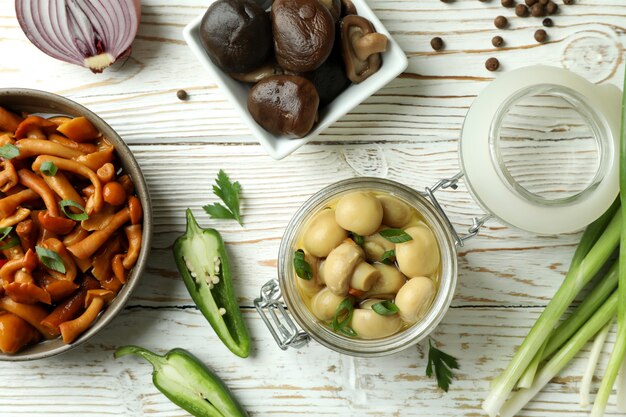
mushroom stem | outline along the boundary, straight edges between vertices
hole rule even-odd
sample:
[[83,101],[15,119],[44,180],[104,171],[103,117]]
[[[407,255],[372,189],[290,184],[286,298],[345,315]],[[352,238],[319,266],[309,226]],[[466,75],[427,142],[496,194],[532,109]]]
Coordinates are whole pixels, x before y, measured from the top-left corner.
[[388,40],[386,36],[382,34],[374,32],[361,36],[354,40],[353,46],[356,57],[360,60],[364,61],[372,54],[384,52],[386,49]]
[[68,344],[71,343],[93,323],[104,306],[104,299],[101,297],[95,297],[83,314],[75,319],[61,323],[59,326],[64,343]]

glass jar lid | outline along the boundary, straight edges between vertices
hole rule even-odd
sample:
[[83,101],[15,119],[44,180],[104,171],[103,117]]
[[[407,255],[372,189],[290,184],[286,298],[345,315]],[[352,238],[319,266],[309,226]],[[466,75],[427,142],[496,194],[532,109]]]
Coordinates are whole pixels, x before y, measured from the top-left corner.
[[469,190],[486,211],[508,224],[529,231],[542,234],[558,234],[579,230],[599,217],[610,205],[618,194],[618,149],[620,122],[621,91],[613,85],[598,86],[567,70],[546,66],[533,66],[512,71],[502,75],[483,90],[473,103],[466,117],[460,143],[461,161]]

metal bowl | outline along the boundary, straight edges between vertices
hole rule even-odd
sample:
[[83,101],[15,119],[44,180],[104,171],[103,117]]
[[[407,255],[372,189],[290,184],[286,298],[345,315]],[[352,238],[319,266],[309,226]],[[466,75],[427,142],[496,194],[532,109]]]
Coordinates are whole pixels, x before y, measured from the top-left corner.
[[105,309],[92,326],[85,331],[77,340],[70,344],[64,344],[61,337],[29,346],[15,354],[0,354],[0,361],[24,361],[42,359],[63,353],[83,343],[92,337],[108,324],[123,308],[137,285],[146,265],[151,242],[152,228],[152,217],[151,202],[145,181],[137,162],[128,147],[122,139],[105,121],[83,106],[58,95],[43,91],[19,88],[21,89],[0,89],[0,105],[11,110],[52,115],[83,116],[90,120],[93,124],[115,147],[117,154],[125,172],[130,175],[143,208],[143,227],[142,246],[139,258],[135,266],[131,271],[127,281],[111,304]]

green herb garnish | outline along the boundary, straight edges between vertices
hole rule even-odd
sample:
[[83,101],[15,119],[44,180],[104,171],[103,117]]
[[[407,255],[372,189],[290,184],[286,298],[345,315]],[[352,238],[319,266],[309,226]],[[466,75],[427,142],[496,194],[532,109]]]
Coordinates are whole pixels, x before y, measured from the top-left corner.
[[[0,246],[0,250],[4,250],[9,249],[16,246],[20,243],[19,239],[15,236],[12,236],[10,240],[6,243]],[[13,227],[1,227],[0,230],[1,235],[0,236],[0,242],[7,238],[13,229]]]
[[401,229],[395,229],[392,228],[388,229],[380,230],[379,234],[383,237],[389,241],[393,243],[402,243],[413,240],[411,239],[413,238]]
[[296,272],[297,276],[305,280],[310,280],[313,278],[313,274],[312,269],[308,262],[305,259],[305,255],[304,251],[300,249],[294,252],[294,268]]
[[389,265],[393,264],[396,254],[394,249],[392,249],[384,252],[381,258],[381,262],[385,264]]
[[358,334],[348,325],[352,319],[354,308],[354,302],[352,298],[348,297],[341,302],[337,308],[331,324],[333,331],[338,332],[350,337],[354,337]]
[[431,340],[429,340],[428,364],[426,370],[426,374],[429,378],[433,376],[433,370],[436,377],[438,386],[446,392],[448,392],[449,386],[454,376],[453,369],[459,369],[459,365],[457,359],[434,347]]
[[[70,219],[77,221],[87,220],[89,217],[85,210],[86,209],[79,204],[72,200],[62,200],[58,203],[64,215]],[[66,208],[67,206],[76,208],[82,211],[80,213],[72,213],[67,211]]]
[[383,316],[387,316],[395,314],[399,312],[399,308],[393,302],[386,300],[375,303],[372,306],[372,310],[378,314]]
[[242,220],[240,214],[240,198],[241,186],[238,181],[231,183],[227,174],[222,170],[220,170],[216,179],[216,185],[213,186],[213,193],[224,202],[225,206],[220,203],[216,203],[203,206],[203,208],[208,215],[212,218],[219,219],[231,219],[236,220],[239,224],[243,226]]
[[58,170],[57,166],[51,161],[45,161],[41,164],[40,168],[40,172],[41,172],[47,176],[55,176]]
[[64,264],[62,260],[59,255],[55,252],[51,250],[46,249],[40,246],[35,246],[36,252],[40,260],[46,267],[50,269],[58,272],[64,274],[66,273],[66,269]]
[[18,147],[12,144],[8,143],[1,147],[0,148],[0,157],[5,158],[3,159],[9,160],[14,158],[20,155],[20,152]]
[[364,237],[356,233],[352,232],[350,232],[350,236],[353,241],[359,246],[363,246],[365,242]]

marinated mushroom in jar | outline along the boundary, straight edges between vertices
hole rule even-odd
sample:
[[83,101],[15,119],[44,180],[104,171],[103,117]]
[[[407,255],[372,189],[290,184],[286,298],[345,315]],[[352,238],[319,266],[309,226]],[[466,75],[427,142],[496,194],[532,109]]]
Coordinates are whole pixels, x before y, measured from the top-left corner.
[[312,128],[316,120],[319,102],[319,96],[313,84],[304,77],[287,75],[279,75],[266,78],[255,85],[249,92],[247,105],[251,115],[258,124],[272,134],[298,138],[305,136]]
[[[416,208],[392,194],[377,190],[360,190],[346,193],[334,198],[312,216],[297,238],[296,249],[300,254],[294,257],[294,268],[298,257],[309,263],[312,278],[304,282],[297,272],[294,276],[301,299],[315,318],[325,324],[333,331],[343,336],[360,339],[373,339],[389,337],[419,322],[430,309],[437,292],[440,273],[438,244],[430,228]],[[414,274],[414,269],[423,273]]]
[[200,24],[200,39],[207,53],[213,62],[224,71],[228,73],[246,73],[267,63],[273,51],[273,44],[270,18],[262,8],[253,0],[218,0],[209,7]]

